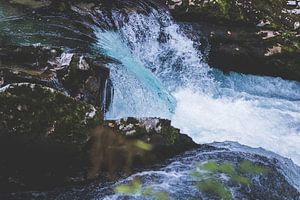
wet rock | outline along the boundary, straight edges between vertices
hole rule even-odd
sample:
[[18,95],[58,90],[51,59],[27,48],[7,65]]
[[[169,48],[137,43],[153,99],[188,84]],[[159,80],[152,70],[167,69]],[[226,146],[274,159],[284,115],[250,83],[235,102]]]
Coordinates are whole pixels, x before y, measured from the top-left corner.
[[106,125],[112,128],[119,134],[129,139],[135,139],[140,140],[146,143],[151,145],[153,149],[149,152],[149,156],[147,156],[147,162],[157,162],[157,160],[162,160],[180,153],[198,146],[191,138],[184,134],[181,134],[179,129],[172,126],[170,120],[155,118],[126,118],[115,121],[107,121]]
[[65,67],[58,70],[58,79],[62,86],[67,90],[69,94],[79,100],[82,100],[93,105],[100,107],[104,112],[108,110],[113,94],[112,83],[109,77],[109,69],[105,65],[102,59],[93,59],[85,56],[74,54],[69,59],[69,64]]
[[195,34],[202,33],[204,38],[208,38],[209,45],[210,45],[208,54],[208,62],[210,66],[219,68],[226,72],[233,71],[252,74],[274,76],[278,76],[287,79],[300,80],[300,71],[299,67],[300,62],[299,58],[300,54],[300,50],[297,48],[300,38],[292,35],[283,36],[281,33],[271,32],[273,33],[268,33],[251,28],[243,28],[223,26],[216,26],[216,25],[199,22],[190,24],[192,25]]
[[142,168],[147,168],[166,159],[198,146],[188,136],[181,134],[179,130],[171,126],[170,121],[156,118],[145,118],[139,119],[131,118],[114,121],[108,121],[104,122],[102,112],[91,105],[67,96],[62,93],[50,88],[35,84],[25,83],[17,83],[4,86],[0,90],[0,164],[0,191],[7,192],[25,190],[32,190],[47,189],[66,185],[81,184],[101,177],[102,182],[122,177]]
[[31,8],[39,8],[49,6],[51,3],[51,1],[45,0],[40,1],[38,0],[10,0],[9,3],[18,5],[27,6]]
[[24,82],[35,83],[54,88],[59,89],[57,81],[55,79],[55,73],[54,73],[46,69],[51,65],[47,62],[52,59],[53,59],[61,53],[61,50],[42,47],[24,46],[26,47],[8,46],[2,46],[0,49],[0,76],[2,80],[0,87],[13,83],[19,83]]
[[[209,146],[202,146],[194,150],[175,157],[156,167],[136,173],[129,177],[116,182],[112,182],[102,185],[97,182],[73,188],[60,188],[56,190],[44,193],[26,193],[2,196],[6,199],[11,196],[20,199],[29,199],[39,196],[43,198],[56,199],[71,199],[75,196],[79,199],[111,199],[115,198],[122,199],[146,199],[160,197],[165,197],[171,199],[270,199],[274,200],[289,199],[299,199],[299,172],[300,168],[290,160],[259,148],[255,149],[231,142],[225,142],[223,143],[214,143]],[[150,195],[147,191],[151,191]]]
[[13,46],[8,46],[0,48],[0,74],[2,82],[1,86],[2,86],[12,83],[18,83],[22,82],[35,83],[39,84],[59,90],[86,102],[101,108],[105,112],[109,107],[112,96],[112,84],[109,78],[109,69],[105,67],[106,63],[109,62],[106,58],[93,58],[80,54],[68,53],[62,52],[62,49],[53,48],[26,46],[19,47]]
[[[267,3],[260,1],[245,1],[241,0],[237,1],[201,1],[192,3],[188,1],[183,1],[173,8],[172,12],[176,19],[182,21],[192,22],[196,33],[200,31],[210,44],[210,49],[208,61],[211,66],[219,68],[225,71],[234,71],[261,75],[278,76],[287,79],[300,80],[300,72],[299,63],[300,47],[299,29],[297,25],[300,19],[300,16],[291,12],[291,8],[287,7],[287,2],[282,0],[274,1]],[[171,0],[169,3],[173,5]]]
[[227,0],[216,0],[208,1],[202,0],[198,1],[180,0],[179,1],[167,0],[166,3],[171,6],[172,11],[175,15],[175,17],[188,20],[198,21],[201,19],[204,21],[209,21],[213,23],[226,25],[233,24],[237,25],[260,26],[266,26],[269,28],[282,28],[290,29],[294,27],[293,23],[300,18],[296,15],[291,14],[291,13],[286,0],[275,0],[271,2],[264,2],[257,0],[239,0],[235,1]]
[[12,84],[1,88],[0,93],[0,119],[1,154],[0,180],[1,190],[5,191],[27,189],[37,189],[51,187],[58,185],[74,183],[84,180],[88,162],[87,144],[91,136],[91,130],[102,122],[103,118],[101,112],[96,110],[94,107],[83,102],[75,100],[61,93],[49,88],[34,84],[22,83],[17,84]]

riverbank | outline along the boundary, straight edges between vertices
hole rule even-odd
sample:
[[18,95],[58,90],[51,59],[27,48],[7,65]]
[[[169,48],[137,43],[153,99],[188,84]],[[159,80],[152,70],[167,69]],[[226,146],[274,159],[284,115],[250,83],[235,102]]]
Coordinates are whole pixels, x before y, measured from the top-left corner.
[[287,1],[283,0],[279,0],[270,2],[254,1],[246,1],[240,0],[235,2],[231,1],[223,0],[221,1],[201,1],[188,3],[188,1],[169,1],[167,2],[175,19],[179,21],[190,22],[197,32],[201,32],[208,41],[210,45],[210,49],[208,59],[210,66],[219,68],[226,72],[233,71],[249,74],[264,75],[278,77],[291,80],[300,80],[300,43],[299,30],[300,16],[295,12],[298,5],[288,5]]

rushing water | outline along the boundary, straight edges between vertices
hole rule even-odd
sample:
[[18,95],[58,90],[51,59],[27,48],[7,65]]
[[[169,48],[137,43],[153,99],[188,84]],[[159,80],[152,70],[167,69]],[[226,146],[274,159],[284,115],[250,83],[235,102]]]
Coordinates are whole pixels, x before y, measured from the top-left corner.
[[[115,90],[115,94],[111,110],[107,114],[106,118],[117,118],[131,116],[143,117],[150,116],[163,117],[171,119],[174,125],[189,135],[198,143],[208,143],[216,141],[236,141],[242,144],[254,147],[261,147],[275,152],[283,156],[290,158],[299,165],[300,157],[300,86],[298,82],[282,80],[278,78],[239,74],[233,72],[226,75],[216,69],[212,69],[203,61],[203,56],[197,47],[199,43],[188,38],[177,24],[173,21],[168,13],[158,10],[154,10],[147,15],[133,13],[129,13],[127,22],[114,31],[108,31],[96,29],[98,40],[96,46],[121,63],[111,65],[111,74]],[[119,16],[116,12],[113,16]]]
[[[32,42],[32,33],[27,34],[24,41],[24,33],[29,28],[36,27],[40,28],[39,24],[48,23],[52,26],[58,26],[64,30],[58,33],[53,33],[54,38],[64,38],[66,45],[73,49],[93,43],[92,49],[113,58],[117,61],[109,65],[111,71],[110,75],[114,86],[114,98],[106,118],[111,119],[131,116],[142,117],[159,117],[171,119],[174,126],[179,128],[199,143],[222,142],[210,144],[218,149],[208,150],[198,149],[175,158],[169,161],[164,165],[149,171],[141,172],[116,183],[109,183],[105,186],[96,184],[50,193],[50,198],[57,199],[123,199],[122,195],[113,193],[113,188],[118,185],[129,181],[136,177],[140,177],[146,186],[151,186],[159,191],[167,191],[172,199],[186,199],[196,197],[206,199],[205,195],[195,189],[195,180],[189,175],[197,163],[205,162],[212,159],[222,162],[227,161],[237,165],[237,161],[246,159],[261,163],[272,168],[272,173],[265,182],[263,177],[254,177],[254,182],[259,186],[243,187],[232,186],[224,176],[220,175],[220,179],[227,184],[231,192],[236,199],[259,199],[267,193],[269,199],[296,199],[300,195],[291,188],[285,185],[284,179],[300,192],[300,168],[292,163],[300,164],[300,83],[293,81],[287,81],[280,78],[246,75],[232,72],[227,74],[212,68],[205,61],[206,55],[199,50],[200,41],[190,39],[184,32],[183,28],[174,22],[167,10],[160,8],[151,9],[147,4],[143,5],[148,10],[142,13],[126,7],[124,2],[124,8],[112,9],[111,13],[99,11],[93,18],[100,21],[93,28],[96,38],[91,34],[85,35],[86,39],[75,42],[74,35],[83,38],[82,32],[75,33],[76,27],[86,26],[74,20],[74,24],[57,24],[52,15],[39,19],[37,23],[32,23],[30,18],[25,21],[30,25],[19,26],[23,19],[19,17],[15,20],[18,26],[11,26],[10,18],[4,23],[2,32],[14,32],[16,27],[20,28],[21,35],[16,32],[13,42],[35,43],[40,41],[40,37],[45,35],[41,30]],[[48,35],[42,40],[42,44],[54,43]],[[141,199],[141,194],[135,194],[129,199]],[[59,20],[63,19],[69,21],[65,16],[58,16]],[[42,196],[41,192],[33,195]],[[250,148],[242,145],[261,148]],[[54,44],[59,43],[59,39]]]
[[[210,196],[196,187],[199,182],[199,177],[192,175],[196,171],[199,164],[212,160],[222,163],[229,162],[236,168],[242,160],[251,160],[251,162],[257,162],[267,167],[268,171],[267,174],[250,176],[252,184],[248,186],[230,183],[229,177],[222,173],[214,173],[218,180],[225,184],[233,199],[254,199],[295,200],[300,199],[300,195],[298,191],[300,190],[300,168],[294,165],[292,161],[260,148],[252,148],[231,142],[224,143],[216,143],[210,144],[216,149],[208,148],[210,149],[203,148],[197,149],[176,157],[168,161],[160,167],[156,167],[150,170],[146,170],[136,173],[129,177],[115,182],[111,182],[104,185],[97,183],[90,184],[86,186],[58,190],[50,193],[35,193],[25,194],[16,199],[28,199],[27,196],[43,199],[46,195],[50,199],[64,200],[71,199],[75,200],[88,199],[98,200],[102,199],[107,200],[120,200],[124,199],[141,200],[149,200],[157,199],[161,200],[165,198],[154,195],[162,194],[166,195],[167,199],[176,199],[180,200],[187,199],[222,199],[217,196]],[[114,188],[124,184],[126,185],[131,183],[135,180],[140,180],[139,189],[133,193],[127,193],[123,194],[114,192]],[[144,195],[147,189],[151,188],[153,195]]]

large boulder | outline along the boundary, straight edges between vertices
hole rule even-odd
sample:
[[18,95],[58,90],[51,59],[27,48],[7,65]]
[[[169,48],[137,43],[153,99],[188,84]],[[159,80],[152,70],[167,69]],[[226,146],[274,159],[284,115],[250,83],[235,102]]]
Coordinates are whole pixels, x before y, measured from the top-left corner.
[[0,108],[0,141],[1,155],[0,182],[2,191],[15,189],[40,188],[69,183],[73,183],[84,179],[85,172],[88,159],[86,151],[86,147],[91,135],[91,129],[100,124],[103,119],[101,112],[97,111],[94,107],[83,102],[77,101],[63,94],[52,89],[32,84],[20,83],[18,84],[12,84],[1,88],[0,99],[1,103]]
[[179,129],[176,128],[171,125],[171,121],[169,120],[157,118],[134,118],[130,117],[113,121],[106,121],[105,125],[112,128],[117,134],[132,140],[138,140],[151,145],[151,149],[150,154],[143,162],[153,163],[159,160],[163,160],[167,158],[196,147],[198,146],[191,138],[184,134],[181,134]]

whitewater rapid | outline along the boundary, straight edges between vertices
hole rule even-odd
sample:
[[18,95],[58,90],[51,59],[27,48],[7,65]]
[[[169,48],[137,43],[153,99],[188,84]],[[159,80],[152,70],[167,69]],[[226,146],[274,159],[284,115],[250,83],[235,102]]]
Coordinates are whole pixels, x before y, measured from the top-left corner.
[[288,100],[255,96],[251,96],[247,94],[242,95],[238,98],[230,96],[226,97],[214,98],[208,95],[204,95],[200,93],[194,92],[189,89],[182,89],[174,94],[177,101],[177,105],[175,113],[172,117],[173,125],[180,128],[182,132],[186,133],[199,143],[204,143],[228,141],[236,141],[242,144],[253,147],[262,147],[277,153],[281,155],[293,159],[294,163],[300,164],[300,147],[299,124],[300,116],[299,101],[292,102]]
[[[187,37],[181,27],[172,20],[169,13],[158,10],[154,10],[147,15],[135,13],[129,13],[126,22],[115,30],[103,30],[95,27],[95,32],[98,37],[98,41],[94,46],[120,63],[110,64],[111,76],[114,87],[114,97],[110,111],[106,114],[106,118],[118,118],[131,116],[138,117],[159,117],[171,119],[174,126],[180,128],[182,132],[188,134],[198,143],[206,143],[228,141],[235,141],[253,147],[261,147],[291,159],[300,166],[300,83],[279,78],[246,75],[232,72],[228,74],[224,74],[218,70],[210,68],[204,60],[199,48],[200,43]],[[120,13],[116,11],[111,15],[115,21],[119,21]]]

